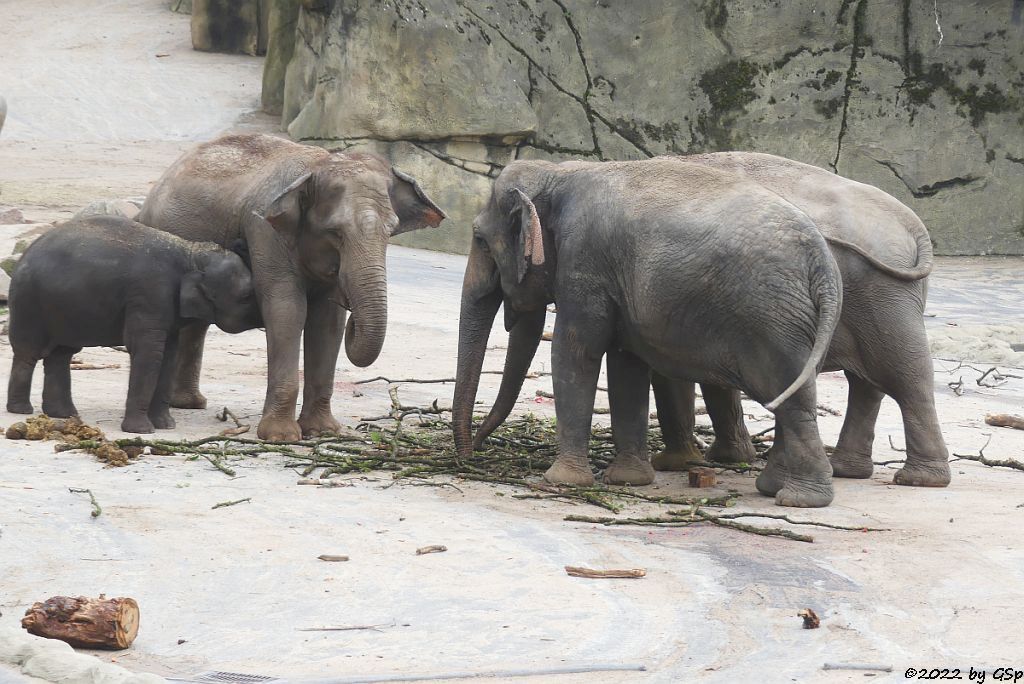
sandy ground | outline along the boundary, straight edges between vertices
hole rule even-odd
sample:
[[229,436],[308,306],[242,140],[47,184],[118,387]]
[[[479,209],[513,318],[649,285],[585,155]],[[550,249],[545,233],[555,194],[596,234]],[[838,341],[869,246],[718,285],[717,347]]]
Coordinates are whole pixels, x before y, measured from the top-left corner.
[[[893,487],[891,467],[878,467],[871,481],[837,481],[833,506],[793,516],[825,522],[889,529],[870,533],[814,529],[814,544],[759,537],[719,528],[600,527],[562,521],[567,513],[604,514],[587,506],[513,499],[511,488],[462,482],[457,489],[395,485],[386,473],[351,479],[351,487],[324,489],[296,486],[297,476],[274,457],[236,463],[237,478],[180,457],[147,457],[126,468],[108,469],[84,454],[54,454],[49,444],[0,441],[0,627],[12,627],[31,603],[56,594],[129,595],[142,606],[142,628],[132,650],[99,656],[133,669],[186,679],[208,669],[277,676],[290,680],[371,681],[374,677],[546,672],[519,681],[600,682],[903,680],[906,668],[1024,668],[1024,639],[1019,628],[1024,602],[1024,473],[957,460],[951,487],[937,490]],[[141,195],[181,150],[222,130],[273,130],[269,119],[251,113],[258,97],[259,59],[195,53],[188,49],[187,18],[167,13],[161,0],[16,3],[0,0],[6,33],[0,48],[0,89],[12,107],[0,143],[0,203],[17,205],[34,221],[58,218],[95,199]],[[1024,259],[940,260],[932,279],[928,324],[933,337],[948,340],[934,374],[940,415],[951,452],[971,454],[983,446],[989,458],[1024,458],[1024,432],[987,427],[985,413],[1024,412],[1024,378],[990,389],[973,382],[991,364],[956,365],[1006,353],[1022,328]],[[462,257],[392,247],[389,256],[391,320],[381,360],[367,370],[340,361],[333,410],[347,424],[387,410],[387,383],[352,384],[372,376],[438,378],[453,376]],[[174,411],[179,427],[166,436],[204,437],[225,427],[213,415],[224,405],[246,420],[257,421],[265,387],[265,341],[256,331],[236,336],[211,334],[204,376],[209,411]],[[83,417],[116,437],[127,383],[127,356],[115,350],[90,349],[80,359],[118,367],[74,372],[75,398]],[[897,407],[887,399],[878,422],[875,460],[898,459],[903,434]],[[731,487],[742,493],[737,509],[784,513],[754,491],[752,476],[727,474],[712,494]],[[565,576],[563,565],[646,568],[643,580],[586,580]],[[399,392],[406,403],[451,402],[451,385],[403,384]],[[536,389],[551,390],[549,377],[526,381],[517,411],[553,415],[551,401],[534,399]],[[841,374],[824,374],[818,383],[822,403],[844,411],[846,387]],[[894,673],[821,670],[825,662],[891,664]],[[660,474],[650,493],[692,493],[677,475]],[[501,368],[505,335],[496,325],[487,369]],[[843,418],[825,414],[819,422],[826,443],[835,443]],[[821,630],[803,630],[795,612],[809,606],[822,616]],[[88,501],[67,488],[91,488],[104,508],[100,518],[90,518]],[[303,627],[378,625],[373,631],[305,632]],[[752,432],[769,426],[767,411],[750,404]],[[551,674],[567,670],[642,667],[647,671]],[[493,400],[498,376],[484,376],[480,399]],[[449,552],[416,557],[416,547],[444,543]],[[349,554],[349,563],[323,563],[318,554]],[[10,348],[0,336],[0,368],[9,368]],[[247,497],[252,502],[214,511],[212,504]],[[963,377],[965,393],[957,397],[946,384]],[[964,331],[981,331],[979,345],[963,343]],[[47,23],[40,26],[37,5],[47,5]],[[534,369],[549,367],[543,347]],[[0,682],[19,680],[0,669]],[[3,426],[19,418],[0,413]]]

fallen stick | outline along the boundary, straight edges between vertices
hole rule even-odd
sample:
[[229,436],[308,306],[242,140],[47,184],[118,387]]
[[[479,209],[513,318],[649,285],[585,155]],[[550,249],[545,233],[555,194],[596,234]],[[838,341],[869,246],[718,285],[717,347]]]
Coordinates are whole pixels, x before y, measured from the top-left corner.
[[220,458],[204,453],[200,454],[217,469],[230,477],[236,477],[236,472],[228,466],[224,465]]
[[597,570],[584,567],[572,566],[565,566],[565,570],[567,574],[574,577],[593,578],[616,578],[629,579],[642,578],[646,576],[646,570],[637,568],[631,569],[621,569]]
[[296,485],[302,485],[317,486],[327,488],[346,487],[353,486],[352,484],[341,480],[336,480],[317,478],[304,478],[297,481]]
[[439,553],[447,551],[447,547],[443,545],[430,545],[423,547],[416,549],[416,555],[422,555],[434,553]]
[[1008,427],[1020,430],[1024,430],[1024,417],[1008,414],[991,414],[986,416],[985,423],[992,426],[1003,427]]
[[368,630],[380,631],[384,627],[393,627],[394,623],[389,624],[369,625],[357,625],[349,626],[327,627],[296,628],[296,631],[311,632],[322,632],[345,631]]
[[320,561],[331,562],[345,562],[349,561],[349,556],[345,555],[338,555],[322,554],[317,557]]
[[89,495],[90,501],[93,508],[91,513],[91,517],[96,518],[100,516],[102,512],[102,509],[90,489],[73,488],[69,488],[69,492],[74,493],[84,493]]
[[245,433],[249,431],[251,426],[247,424],[243,424],[226,405],[219,414],[215,414],[215,417],[222,422],[226,422],[229,416],[235,424],[235,428],[228,428],[218,433],[222,436],[237,436]]
[[221,502],[216,504],[212,506],[211,510],[215,510],[220,508],[232,506],[242,503],[247,502],[251,502],[251,497],[247,497],[242,499],[230,501]]
[[417,378],[392,379],[384,376],[375,376],[375,377],[362,380],[358,380],[352,383],[358,385],[371,383],[379,381],[383,381],[392,384],[404,383],[427,384],[452,383],[456,381],[455,377],[449,378],[421,379]]
[[843,670],[866,671],[870,671],[893,672],[893,665],[873,664],[867,663],[863,664],[857,663],[825,663],[822,668],[824,670]]
[[95,364],[83,362],[78,362],[69,364],[70,370],[89,370],[112,369],[122,368],[120,364]]

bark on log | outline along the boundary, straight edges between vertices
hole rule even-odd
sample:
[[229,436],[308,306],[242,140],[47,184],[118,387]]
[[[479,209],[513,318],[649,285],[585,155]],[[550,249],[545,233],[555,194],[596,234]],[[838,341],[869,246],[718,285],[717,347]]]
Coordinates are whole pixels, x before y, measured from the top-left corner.
[[108,599],[102,594],[97,598],[56,596],[41,603],[37,601],[26,613],[21,624],[31,634],[63,641],[77,648],[112,649],[124,649],[129,647],[137,635],[139,624],[139,607],[133,599],[124,597]]

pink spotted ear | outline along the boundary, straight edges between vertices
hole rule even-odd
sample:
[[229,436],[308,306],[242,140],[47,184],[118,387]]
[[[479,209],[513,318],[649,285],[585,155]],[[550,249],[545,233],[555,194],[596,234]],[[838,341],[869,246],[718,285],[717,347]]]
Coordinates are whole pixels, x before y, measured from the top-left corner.
[[545,261],[544,245],[541,224],[537,210],[529,196],[519,188],[513,188],[513,192],[518,201],[521,221],[520,232],[520,241],[523,245],[522,264],[520,276],[520,282],[525,274],[526,261],[535,266],[543,265]]

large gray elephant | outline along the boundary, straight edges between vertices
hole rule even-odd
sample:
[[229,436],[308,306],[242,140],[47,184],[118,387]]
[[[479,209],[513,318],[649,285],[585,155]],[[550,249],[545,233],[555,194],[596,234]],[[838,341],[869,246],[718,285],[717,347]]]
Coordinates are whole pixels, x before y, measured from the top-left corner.
[[[768,188],[808,214],[829,243],[843,278],[843,308],[823,369],[844,371],[849,383],[848,407],[841,433],[831,460],[835,477],[868,478],[873,473],[872,448],[876,418],[884,394],[897,401],[903,416],[908,463],[894,475],[894,483],[915,486],[946,486],[950,480],[948,453],[935,411],[932,362],[923,321],[928,276],[933,266],[932,246],[926,228],[913,211],[883,191],[806,164],[771,155],[745,152],[729,152],[671,158],[686,164],[698,164],[739,174]],[[694,389],[692,383],[672,381],[655,374],[654,386],[659,418],[668,448],[653,459],[655,469],[680,470],[701,456],[693,441]],[[706,458],[719,462],[749,461],[754,455],[744,421],[738,393],[704,385],[701,390],[717,436]]]
[[2,97],[0,97],[0,131],[2,131],[6,116],[7,112],[7,105],[5,99]]
[[[137,220],[191,240],[209,240],[225,246],[240,236],[249,244],[255,289],[266,329],[269,357],[267,394],[257,436],[271,440],[291,440],[307,435],[336,431],[339,426],[330,409],[336,363],[343,335],[348,359],[358,367],[372,364],[382,349],[387,325],[386,249],[390,236],[438,224],[446,217],[414,180],[375,155],[329,151],[267,135],[231,135],[198,146],[177,160],[150,191]],[[206,402],[198,386],[206,325],[182,329],[172,406],[202,409]],[[300,340],[304,333],[304,382],[302,411],[296,421]],[[346,310],[352,312],[346,326]]]
[[459,455],[468,459],[473,447],[471,418],[489,331],[502,303],[510,335],[504,374],[497,401],[477,433],[476,445],[508,416],[538,346],[547,304],[557,300],[558,314],[551,346],[560,454],[544,476],[551,482],[584,485],[594,482],[587,454],[600,360],[607,352],[609,379],[619,389],[613,398],[612,413],[617,456],[604,475],[607,483],[648,484],[654,477],[646,448],[649,366],[669,376],[739,388],[772,409],[785,429],[785,467],[764,470],[758,487],[775,491],[777,504],[793,506],[824,506],[832,501],[831,469],[817,431],[814,377],[827,349],[841,307],[841,286],[835,261],[813,223],[797,209],[760,186],[729,173],[664,159],[633,162],[513,162],[496,179],[490,200],[474,221],[474,237],[463,284],[457,377],[453,405],[453,430]]

